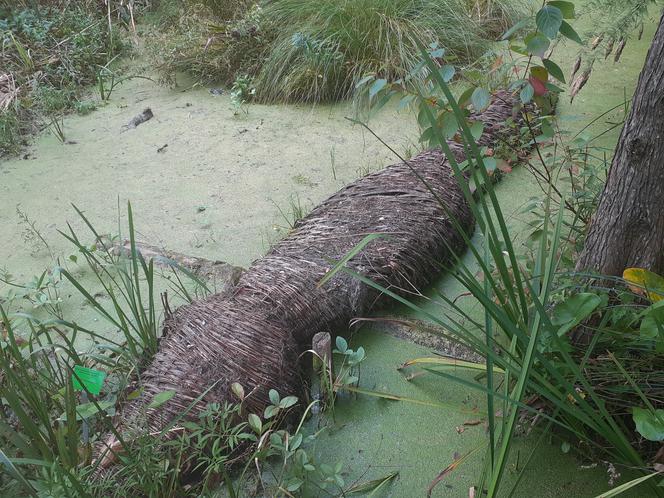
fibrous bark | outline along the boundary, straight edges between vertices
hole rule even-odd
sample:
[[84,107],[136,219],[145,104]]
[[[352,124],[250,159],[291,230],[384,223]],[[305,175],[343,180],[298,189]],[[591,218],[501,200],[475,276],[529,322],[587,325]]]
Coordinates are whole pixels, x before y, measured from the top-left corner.
[[[357,180],[330,197],[299,222],[291,233],[242,274],[232,295],[216,295],[180,308],[166,320],[160,347],[151,364],[141,375],[141,397],[124,403],[115,419],[120,433],[129,433],[139,422],[157,433],[177,416],[190,408],[187,416],[193,417],[210,402],[234,401],[230,385],[238,381],[248,394],[242,405],[249,412],[261,414],[269,402],[268,391],[273,388],[283,394],[299,393],[298,363],[301,352],[309,348],[314,333],[346,327],[352,318],[363,315],[387,299],[380,292],[345,273],[339,273],[324,285],[318,285],[336,260],[341,259],[368,234],[382,233],[346,264],[351,269],[398,294],[418,293],[434,280],[465,248],[463,232],[470,234],[474,224],[472,214],[449,164],[441,150],[431,150],[420,154],[407,163],[396,164]],[[478,142],[482,145],[492,145],[513,113],[513,98],[503,92],[482,115],[473,117],[484,122],[484,133]],[[158,393],[174,390],[176,395],[156,409],[148,406]],[[459,160],[463,159],[463,146],[451,140],[450,145]],[[104,444],[117,450],[117,442],[109,435]]]

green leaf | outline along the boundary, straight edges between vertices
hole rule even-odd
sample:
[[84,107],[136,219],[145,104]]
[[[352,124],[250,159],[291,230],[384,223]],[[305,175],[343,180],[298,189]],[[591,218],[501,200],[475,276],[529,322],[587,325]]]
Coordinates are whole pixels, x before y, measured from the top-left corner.
[[547,70],[551,76],[552,76],[563,83],[566,83],[565,79],[564,74],[561,68],[554,62],[549,59],[544,59],[542,62],[544,66]]
[[455,67],[451,65],[444,65],[440,70],[441,77],[442,77],[445,82],[449,82],[453,77],[455,73]]
[[543,57],[543,56],[550,46],[550,42],[548,38],[541,33],[534,32],[527,35],[524,39],[528,53],[535,55],[539,57]]
[[564,19],[575,19],[575,6],[573,2],[560,0],[553,0],[548,2],[547,1],[547,5],[558,8],[561,12]]
[[337,336],[335,341],[336,345],[336,349],[341,353],[345,353],[347,351],[348,347],[347,341],[342,337],[341,336]]
[[242,385],[236,382],[231,384],[231,389],[234,394],[240,401],[244,401],[245,394],[244,389]]
[[269,396],[270,402],[274,405],[278,405],[280,401],[280,397],[277,391],[273,389],[269,389]]
[[647,294],[648,298],[653,302],[657,302],[664,299],[664,277],[643,268],[626,268],[623,273],[623,278],[628,284],[631,290],[638,294]]
[[[82,404],[76,406],[76,420],[82,420],[87,419],[114,406],[114,403],[109,401],[103,401],[96,404],[92,402]],[[67,422],[67,416],[65,411],[58,419]],[[98,404],[99,410],[97,407]]]
[[465,90],[460,96],[458,100],[458,105],[463,108],[467,106],[470,101],[471,98],[475,88],[471,87]]
[[375,78],[375,75],[371,74],[366,76],[361,79],[356,83],[355,88],[358,89],[363,86],[367,83]]
[[551,321],[552,324],[559,327],[557,335],[562,336],[592,314],[602,301],[601,297],[592,293],[580,293],[571,297],[559,305],[554,309]]
[[262,432],[262,423],[260,417],[257,415],[252,413],[248,415],[248,423],[251,428],[258,434],[260,435]]
[[[459,128],[459,125],[453,112],[446,112],[442,114],[441,125],[441,131],[447,140],[448,139],[452,138],[457,132]],[[431,129],[432,135],[432,139],[435,138],[433,129]]]
[[298,398],[294,396],[287,396],[280,401],[279,406],[280,408],[285,409],[286,409],[296,404],[298,400]]
[[479,140],[482,135],[484,127],[484,126],[483,122],[479,121],[475,121],[470,128],[471,133],[473,137],[476,141]]
[[645,481],[655,476],[661,476],[661,472],[657,471],[652,473],[632,480],[626,483],[620,485],[614,488],[595,497],[596,498],[612,498],[619,495],[632,488],[639,485]]
[[296,477],[292,477],[288,482],[287,486],[287,490],[290,492],[294,492],[298,490],[304,483],[305,482],[301,479]]
[[483,163],[485,168],[487,172],[494,172],[497,167],[497,162],[495,158],[493,157],[487,157],[483,158]]
[[656,409],[653,414],[651,410],[634,407],[632,410],[632,414],[636,429],[643,437],[651,441],[664,441],[664,409]]
[[535,92],[533,87],[530,83],[526,83],[522,88],[520,92],[520,98],[523,103],[529,103],[532,99],[534,95],[534,91]]
[[640,336],[647,339],[657,339],[664,331],[664,301],[659,301],[647,308],[641,315],[643,318],[640,325]]
[[171,399],[175,396],[176,392],[175,390],[168,390],[160,393],[154,396],[152,400],[148,406],[148,408],[153,409],[158,407],[162,405]]
[[378,93],[385,87],[387,83],[387,79],[377,79],[371,86],[369,90],[369,97],[372,98]]
[[490,96],[489,92],[485,89],[480,87],[476,87],[471,96],[471,102],[476,111],[481,111],[488,107],[490,100]]
[[583,44],[581,39],[577,32],[573,29],[571,25],[565,21],[562,21],[561,25],[559,29],[560,34],[573,41],[579,44]]
[[265,408],[264,413],[264,417],[265,419],[269,419],[277,415],[280,411],[280,406],[270,405]]
[[536,23],[538,30],[551,39],[556,38],[563,21],[563,15],[560,9],[554,6],[546,5],[536,14]]
[[369,493],[368,497],[376,496],[377,492],[379,491],[391,481],[398,476],[398,472],[392,472],[383,477],[361,483],[356,484],[347,490],[346,495],[365,495]]

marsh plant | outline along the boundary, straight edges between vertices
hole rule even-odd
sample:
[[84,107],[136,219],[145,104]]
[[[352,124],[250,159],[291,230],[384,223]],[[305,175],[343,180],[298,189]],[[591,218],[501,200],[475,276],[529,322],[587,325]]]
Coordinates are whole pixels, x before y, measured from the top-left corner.
[[[488,91],[473,86],[456,99],[448,84],[454,71],[439,48],[421,46],[422,68],[427,70],[429,80],[416,91],[405,91],[401,81],[391,82],[377,76],[366,80],[369,96],[378,107],[388,98],[399,98],[419,110],[423,142],[443,148],[477,222],[479,244],[465,234],[473,263],[458,258],[452,274],[482,307],[484,316],[475,316],[449,297],[441,296],[441,314],[431,311],[338,264],[334,271],[346,271],[427,319],[449,338],[482,355],[486,363],[466,365],[484,373],[473,381],[452,372],[446,359],[417,359],[407,364],[486,394],[488,430],[484,470],[478,478],[475,495],[497,496],[506,492],[513,497],[534,453],[543,441],[558,441],[563,452],[572,451],[582,460],[609,463],[613,485],[621,473],[641,475],[602,496],[612,496],[642,483],[651,496],[660,496],[661,449],[664,389],[652,366],[662,362],[662,343],[660,305],[664,290],[664,279],[639,268],[625,268],[624,279],[616,279],[611,289],[601,285],[595,276],[574,273],[574,265],[605,173],[606,161],[593,146],[594,137],[583,133],[570,138],[557,132],[551,117],[539,116],[529,105],[557,89],[549,83],[549,76],[564,80],[557,64],[512,31],[505,34],[511,46],[525,46],[523,58],[514,62],[519,70],[509,89],[519,97],[523,126],[534,154],[525,163],[542,185],[543,195],[529,207],[534,219],[525,254],[518,252],[494,189],[495,158],[475,142],[481,132],[469,118],[469,105],[480,111],[488,104]],[[525,40],[539,37],[548,43],[558,37],[562,20],[574,17],[573,5],[566,2],[550,2],[532,19],[533,32],[524,31]],[[538,438],[528,457],[519,459],[518,477],[507,490],[504,483],[516,437],[525,427]],[[463,143],[467,160],[458,163],[447,142],[454,137]],[[579,37],[566,27],[562,35],[575,39]],[[474,195],[469,185],[474,185],[483,195]]]
[[[387,78],[403,77],[417,64],[419,57],[415,40],[420,39],[439,43],[460,59],[468,63],[489,48],[492,39],[499,35],[527,9],[520,2],[448,0],[444,2],[403,0],[366,0],[351,2],[341,0],[305,1],[278,0],[270,2],[231,2],[228,9],[205,3],[204,9],[194,1],[179,25],[173,27],[172,42],[157,48],[163,62],[162,69],[169,74],[186,70],[204,82],[221,81],[232,84],[238,76],[246,74],[253,78],[257,99],[266,102],[299,101],[318,102],[344,99],[354,94],[354,84],[367,73],[378,73]],[[193,17],[208,21],[191,23]],[[206,24],[210,27],[201,31],[201,24]]]
[[[322,430],[305,422],[320,403],[316,400],[304,407],[297,397],[269,391],[269,404],[262,413],[249,413],[243,404],[249,395],[238,382],[230,386],[235,398],[223,404],[211,403],[196,413],[189,413],[199,398],[155,434],[139,416],[131,434],[119,434],[115,429],[116,406],[124,400],[142,396],[141,371],[158,349],[163,316],[170,311],[165,295],[157,295],[157,277],[152,260],[146,261],[136,247],[133,210],[127,205],[127,233],[130,251],[115,251],[113,241],[125,239],[101,234],[79,209],[75,209],[95,242],[86,242],[71,228],[62,234],[72,243],[73,251],[66,264],[43,274],[31,285],[17,285],[7,273],[2,280],[16,289],[11,300],[0,305],[0,464],[5,471],[0,476],[0,493],[4,496],[62,497],[127,496],[175,497],[180,496],[211,496],[222,487],[229,496],[314,496],[323,491],[335,496],[385,487],[397,474],[390,474],[374,481],[345,483],[342,464],[319,461],[315,443]],[[102,320],[94,329],[70,320],[60,306],[60,291],[67,282]],[[174,263],[170,284],[185,303],[210,292],[209,288],[194,275]],[[341,384],[348,386],[357,380],[352,374],[365,355],[361,347],[354,353],[340,337],[337,341],[341,361]],[[106,379],[99,392],[93,394],[77,375],[81,366],[106,374]],[[102,438],[110,432],[121,442],[110,459],[105,459]],[[167,390],[154,396],[149,407],[158,408],[175,394]],[[7,303],[17,311],[7,313]]]

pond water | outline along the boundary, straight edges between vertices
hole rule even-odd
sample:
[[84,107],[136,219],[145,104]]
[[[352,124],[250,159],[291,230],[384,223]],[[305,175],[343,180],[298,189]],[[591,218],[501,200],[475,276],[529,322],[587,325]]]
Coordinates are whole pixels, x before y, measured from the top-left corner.
[[[396,161],[389,151],[361,128],[344,119],[354,111],[348,106],[249,106],[237,112],[227,95],[213,95],[205,87],[178,92],[137,78],[116,89],[109,102],[87,116],[67,116],[64,125],[67,145],[45,131],[20,157],[0,162],[0,229],[4,236],[0,251],[0,267],[5,267],[20,284],[52,265],[58,257],[63,264],[74,249],[59,233],[69,223],[83,235],[83,224],[70,205],[77,205],[102,233],[117,233],[118,220],[125,223],[125,202],[131,200],[140,240],[183,253],[246,266],[286,232],[293,209],[309,208],[357,177]],[[437,487],[434,496],[467,497],[469,488],[480,469],[486,441],[483,424],[463,426],[480,418],[484,396],[459,385],[425,376],[409,383],[395,368],[406,360],[431,353],[427,349],[380,332],[378,327],[364,329],[353,341],[366,349],[368,357],[362,368],[361,386],[443,405],[436,407],[364,397],[339,400],[334,426],[320,439],[316,451],[324,461],[343,462],[347,482],[370,479],[398,470],[399,476],[388,494],[395,497],[424,496],[430,481],[458,455],[475,452]],[[621,64],[598,64],[593,78],[571,107],[563,97],[559,110],[564,128],[574,130],[632,93],[653,29],[648,24],[643,41],[628,43]],[[541,447],[516,496],[592,496],[607,488],[606,472],[602,469],[584,470],[555,443]],[[527,169],[515,169],[496,189],[515,235],[524,230],[520,208],[528,198],[542,194]],[[407,156],[417,151],[417,129],[412,115],[387,109],[370,122],[381,138]],[[84,321],[96,319],[78,294],[64,290],[62,296],[66,312]],[[149,106],[155,117],[134,129],[123,131],[123,124]],[[463,292],[451,277],[444,277],[434,287],[451,298]],[[524,460],[533,441],[519,439],[517,455]],[[575,51],[574,47],[562,47],[563,67],[569,67]],[[604,136],[601,142],[611,149],[617,137],[617,132]],[[520,464],[512,460],[508,478],[513,478]],[[463,306],[477,308],[473,300],[462,298]],[[0,295],[8,290],[0,284]]]

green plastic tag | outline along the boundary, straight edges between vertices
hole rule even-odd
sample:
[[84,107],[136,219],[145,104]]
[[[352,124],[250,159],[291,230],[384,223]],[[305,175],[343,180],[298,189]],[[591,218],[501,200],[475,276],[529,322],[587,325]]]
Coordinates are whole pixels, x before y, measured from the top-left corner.
[[74,368],[74,374],[72,374],[73,389],[81,391],[87,390],[89,392],[94,395],[98,395],[101,389],[106,376],[105,372],[76,365]]

